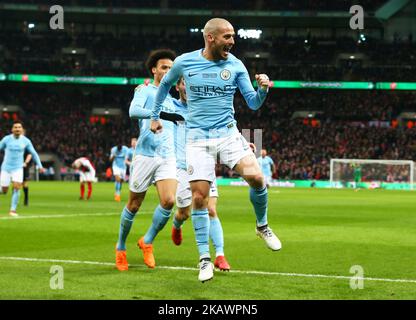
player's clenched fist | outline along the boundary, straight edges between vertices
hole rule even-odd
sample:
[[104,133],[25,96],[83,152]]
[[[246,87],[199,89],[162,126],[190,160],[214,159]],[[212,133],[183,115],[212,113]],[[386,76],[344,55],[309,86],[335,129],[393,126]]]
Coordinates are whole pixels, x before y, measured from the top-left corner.
[[161,121],[159,120],[151,120],[150,130],[154,133],[156,133],[161,132],[163,127]]
[[265,74],[257,74],[256,73],[255,78],[259,86],[262,87],[263,90],[268,90],[269,84],[270,82],[268,76]]

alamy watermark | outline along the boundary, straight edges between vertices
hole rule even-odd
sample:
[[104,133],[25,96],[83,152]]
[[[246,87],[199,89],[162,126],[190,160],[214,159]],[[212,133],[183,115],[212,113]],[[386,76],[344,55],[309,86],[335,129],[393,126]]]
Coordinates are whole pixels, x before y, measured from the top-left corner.
[[64,10],[62,6],[58,5],[54,5],[50,7],[49,12],[51,14],[53,14],[54,15],[50,18],[49,25],[52,30],[63,29],[64,29]]
[[50,274],[52,274],[49,284],[50,284],[50,288],[53,290],[60,290],[64,289],[64,270],[62,266],[58,265],[52,265],[50,269]]
[[362,6],[358,5],[352,5],[349,12],[354,15],[350,18],[349,25],[352,30],[360,29],[360,30],[364,29],[364,10]]
[[350,279],[350,288],[354,290],[360,289],[364,289],[364,270],[362,266],[358,265],[354,265],[350,268],[349,272],[355,275]]

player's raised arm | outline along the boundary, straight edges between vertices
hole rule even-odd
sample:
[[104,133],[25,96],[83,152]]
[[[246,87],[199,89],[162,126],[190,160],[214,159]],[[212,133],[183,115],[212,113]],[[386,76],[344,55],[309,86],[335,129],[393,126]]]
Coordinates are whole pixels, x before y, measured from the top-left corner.
[[267,95],[269,83],[269,78],[264,74],[256,75],[256,79],[258,84],[258,88],[256,92],[250,80],[248,72],[244,65],[241,62],[241,69],[242,69],[237,78],[237,85],[245,100],[250,109],[255,110],[259,109],[263,103]]

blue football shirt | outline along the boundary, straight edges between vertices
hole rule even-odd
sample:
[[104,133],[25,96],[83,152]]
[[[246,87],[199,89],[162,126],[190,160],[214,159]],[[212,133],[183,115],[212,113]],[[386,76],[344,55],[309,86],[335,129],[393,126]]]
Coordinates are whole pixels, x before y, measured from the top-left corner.
[[121,150],[119,152],[116,145],[111,150],[111,155],[114,156],[113,162],[113,166],[117,166],[117,167],[122,169],[126,169],[126,165],[125,161],[128,155],[129,148],[126,146],[122,146]]
[[260,156],[257,160],[260,166],[262,171],[265,176],[270,177],[272,176],[272,171],[271,169],[274,164],[273,160],[268,156],[265,156],[264,158]]
[[[177,168],[186,170],[186,125],[183,121],[178,123],[175,127],[175,142],[176,164]],[[175,113],[182,115],[186,122],[188,111],[187,104],[178,99],[173,100],[175,107]]]
[[12,134],[11,134],[4,137],[0,142],[0,150],[4,150],[5,153],[2,165],[1,166],[1,170],[5,171],[10,172],[23,168],[24,160],[24,154],[25,150],[32,154],[33,159],[38,167],[42,169],[42,165],[39,157],[33,146],[31,141],[25,136],[21,135],[17,138]]
[[[146,119],[144,118],[138,120],[140,130],[140,134],[136,146],[135,152],[138,154],[150,157],[154,157],[159,156],[165,158],[175,158],[174,143],[174,122],[162,120],[163,126],[162,132],[155,134],[150,130],[150,119]],[[131,103],[129,112],[131,117],[135,114],[145,114],[141,109],[147,109],[150,118],[150,112],[153,107],[156,94],[158,88],[152,84],[146,85],[148,86],[143,85],[136,87],[134,97]],[[161,103],[161,108],[163,111],[172,113],[176,110],[170,95]]]
[[266,97],[267,92],[260,87],[255,91],[250,80],[247,70],[241,61],[230,53],[227,60],[211,61],[206,59],[202,54],[203,48],[192,52],[186,53],[176,58],[171,69],[162,79],[153,104],[152,119],[158,120],[162,105],[172,85],[174,85],[182,75],[185,81],[187,96],[188,116],[186,123],[187,128],[200,130],[201,135],[215,138],[219,137],[208,133],[214,130],[226,127],[235,129],[222,133],[221,136],[234,133],[237,129],[234,117],[234,110],[233,101],[236,90],[239,89],[248,105],[251,109],[256,110],[260,108]]

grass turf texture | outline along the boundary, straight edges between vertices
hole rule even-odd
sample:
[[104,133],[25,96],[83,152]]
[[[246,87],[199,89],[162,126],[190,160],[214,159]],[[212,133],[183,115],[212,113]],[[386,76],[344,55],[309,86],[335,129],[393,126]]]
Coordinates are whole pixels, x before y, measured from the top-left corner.
[[[392,279],[416,279],[416,200],[414,192],[377,190],[341,190],[273,188],[269,190],[269,223],[282,241],[283,247],[280,252],[271,252],[255,234],[255,218],[248,196],[248,189],[243,187],[220,187],[218,211],[224,230],[226,255],[232,267],[231,273],[216,272],[213,280],[202,284],[197,279],[198,272],[196,268],[198,257],[191,221],[184,223],[184,242],[178,247],[173,244],[170,237],[172,224],[170,220],[153,243],[157,267],[153,270],[144,267],[141,253],[136,246],[137,239],[145,233],[151,222],[152,214],[157,202],[157,195],[154,188],[150,189],[140,212],[136,218],[128,239],[127,252],[129,263],[133,265],[127,272],[121,273],[114,268],[114,250],[119,228],[119,217],[127,196],[127,184],[123,185],[121,204],[113,201],[114,184],[110,183],[94,183],[93,200],[79,201],[79,184],[69,182],[32,182],[30,186],[30,207],[24,207],[22,193],[18,210],[20,216],[68,215],[68,217],[19,219],[1,218],[7,217],[11,194],[0,196],[0,296],[6,299],[265,299],[416,299],[416,282],[364,281],[364,289],[352,290],[348,279],[291,276],[278,274],[261,274],[233,272],[235,270],[351,277],[350,268],[354,265],[362,265],[365,277]],[[64,269],[64,290],[50,290],[51,265],[61,265]],[[111,264],[98,265],[43,261],[23,261],[7,260],[3,257],[17,257],[104,262]],[[187,267],[191,270],[170,269],[163,267]]]

